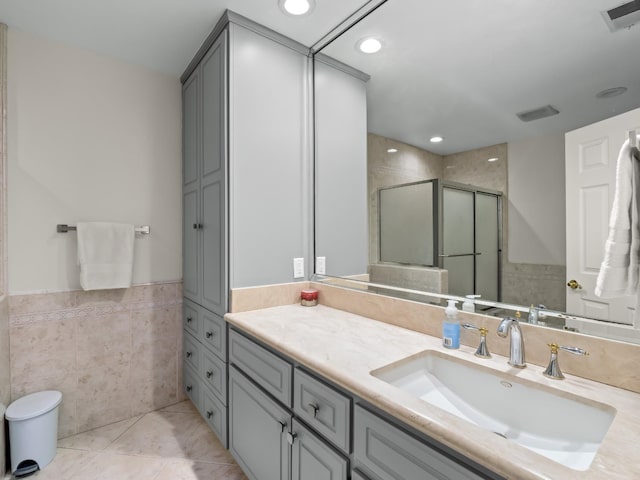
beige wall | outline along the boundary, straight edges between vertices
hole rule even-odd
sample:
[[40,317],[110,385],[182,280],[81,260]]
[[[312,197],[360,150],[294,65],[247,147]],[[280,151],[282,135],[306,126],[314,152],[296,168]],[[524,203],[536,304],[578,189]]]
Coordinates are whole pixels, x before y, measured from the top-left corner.
[[5,455],[5,429],[4,412],[10,400],[10,371],[9,338],[8,304],[6,292],[6,232],[5,228],[6,212],[6,121],[5,113],[6,97],[6,44],[7,28],[4,24],[0,24],[0,476],[3,475],[6,462]]
[[181,280],[181,87],[179,79],[82,50],[60,45],[10,28],[8,60],[8,166],[10,182],[8,194],[9,290],[11,294],[73,290],[79,288],[75,233],[56,234],[56,223],[74,224],[79,221],[108,221],[151,225],[151,236],[136,239],[133,282],[137,284]]
[[74,291],[35,295],[12,296],[9,301],[11,368],[11,400],[33,392],[50,389],[62,391],[63,397],[60,409],[59,436],[63,437],[125,419],[175,403],[183,398],[181,385],[182,345],[182,289],[180,283],[167,283],[104,291]]
[[[8,31],[8,203],[9,297],[0,307],[0,401],[6,402],[43,389],[58,389],[64,394],[60,410],[59,437],[98,427],[177,402],[183,398],[181,383],[182,318],[181,253],[181,89],[179,79],[80,50],[49,42],[15,30]],[[135,239],[134,287],[120,290],[79,292],[75,234],[56,234],[55,224],[95,220],[151,225],[151,235]]]

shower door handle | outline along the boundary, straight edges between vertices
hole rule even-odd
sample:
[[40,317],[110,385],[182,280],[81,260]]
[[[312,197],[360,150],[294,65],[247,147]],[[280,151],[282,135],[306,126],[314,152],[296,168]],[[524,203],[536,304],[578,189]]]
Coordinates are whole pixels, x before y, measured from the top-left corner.
[[472,256],[478,256],[482,254],[481,252],[476,252],[478,253],[459,254],[441,254],[437,255],[440,257],[447,258],[457,257]]

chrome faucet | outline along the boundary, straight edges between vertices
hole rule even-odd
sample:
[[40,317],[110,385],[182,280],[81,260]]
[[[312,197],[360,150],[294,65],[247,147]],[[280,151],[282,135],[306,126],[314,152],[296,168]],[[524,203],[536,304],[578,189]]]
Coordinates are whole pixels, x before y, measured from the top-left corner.
[[[518,318],[510,317],[505,317],[498,326],[497,332],[498,336],[505,338],[509,335],[510,337],[510,355],[508,363],[514,367],[519,368],[525,368],[526,366],[524,342],[524,338],[519,323]],[[519,312],[517,312],[515,317],[519,317]]]

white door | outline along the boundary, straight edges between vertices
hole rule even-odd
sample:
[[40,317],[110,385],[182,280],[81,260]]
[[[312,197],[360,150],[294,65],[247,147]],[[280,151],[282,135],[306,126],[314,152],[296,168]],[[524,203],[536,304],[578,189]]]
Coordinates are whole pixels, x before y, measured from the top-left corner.
[[636,295],[613,299],[603,299],[595,296],[594,291],[608,233],[609,216],[615,191],[615,177],[618,153],[630,130],[634,129],[640,133],[640,108],[567,133],[565,137],[566,175],[566,202],[567,282],[574,280],[581,286],[574,289],[566,287],[566,303],[567,311],[580,316],[632,325],[636,300]]

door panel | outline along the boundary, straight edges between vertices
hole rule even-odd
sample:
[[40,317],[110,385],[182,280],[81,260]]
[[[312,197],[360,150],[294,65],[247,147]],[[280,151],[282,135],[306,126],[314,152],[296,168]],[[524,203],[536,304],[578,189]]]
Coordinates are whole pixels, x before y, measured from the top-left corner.
[[[582,286],[577,289],[566,288],[566,307],[568,312],[581,316],[625,324],[633,324],[636,296],[628,296],[610,299],[596,297],[594,293],[597,278],[604,255],[605,244],[608,234],[609,216],[614,196],[617,159],[622,144],[628,137],[628,130],[640,131],[640,108],[629,112],[567,133],[565,137],[566,177],[566,235],[567,281],[574,279]],[[571,325],[588,334],[591,327],[587,321]]]
[[443,187],[443,203],[442,207],[443,215],[442,221],[443,229],[443,253],[451,255],[470,254],[474,254],[474,192]]
[[289,480],[290,449],[286,439],[286,432],[290,419],[286,410],[279,406],[249,380],[233,367],[229,368],[229,449],[247,476],[252,480]]
[[293,436],[292,455],[292,480],[347,480],[348,464],[347,459],[340,455],[298,422],[293,419],[292,430]]
[[500,263],[500,236],[499,217],[500,212],[499,205],[499,196],[476,192],[476,251],[479,255],[475,257],[476,266],[475,277],[476,293],[487,299],[499,299]]
[[184,296],[196,302],[200,302],[200,283],[199,279],[200,271],[200,265],[198,261],[200,244],[200,236],[197,227],[199,215],[199,202],[197,186],[195,183],[192,189],[184,191],[183,196],[183,292]]

